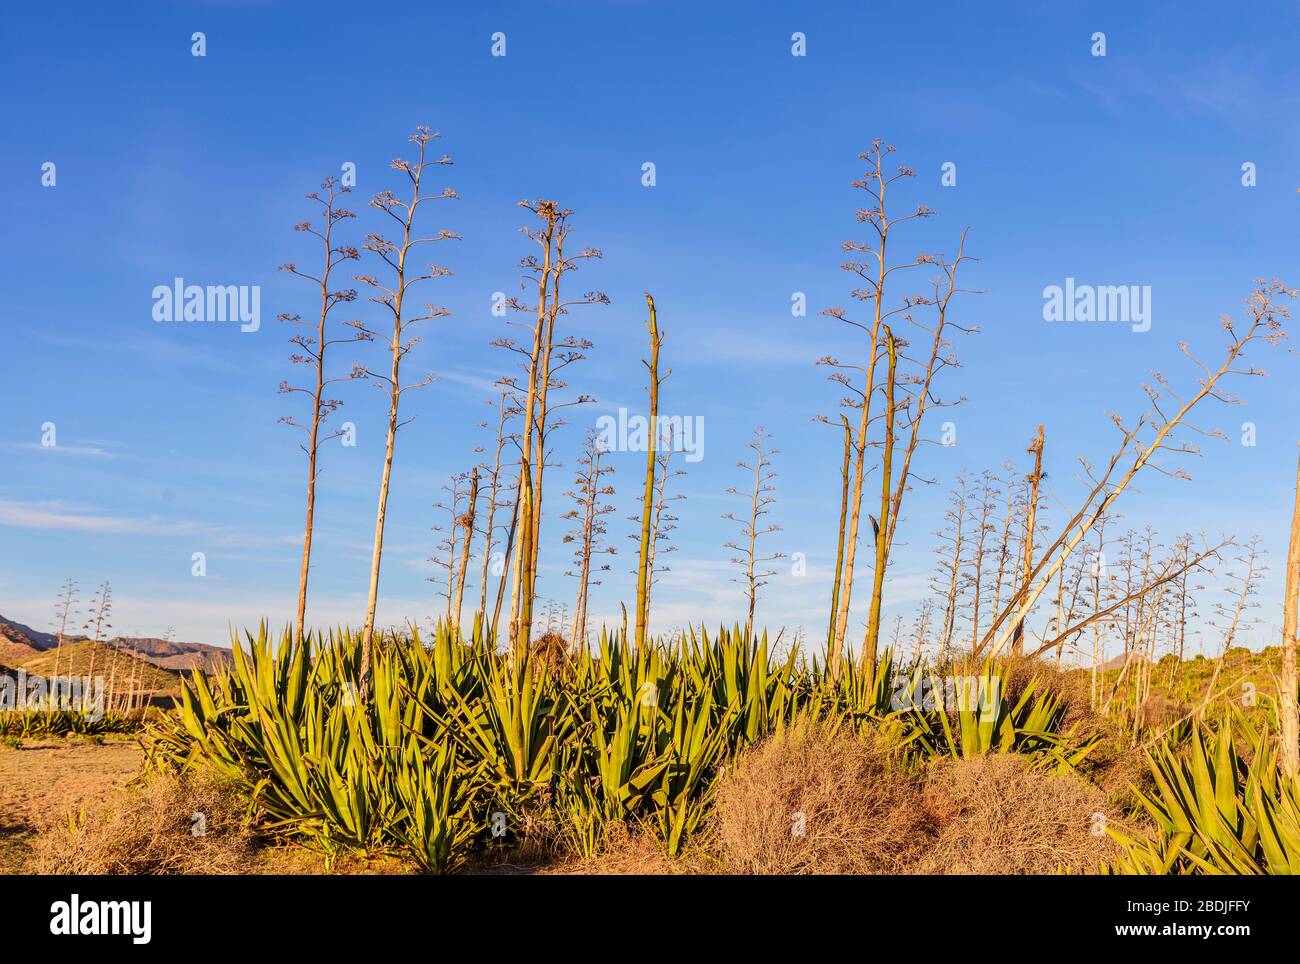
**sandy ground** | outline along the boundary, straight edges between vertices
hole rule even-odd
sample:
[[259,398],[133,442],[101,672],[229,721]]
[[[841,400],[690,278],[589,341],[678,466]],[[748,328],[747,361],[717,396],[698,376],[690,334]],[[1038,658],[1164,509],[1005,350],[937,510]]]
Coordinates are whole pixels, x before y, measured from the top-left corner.
[[101,744],[75,737],[22,740],[20,748],[0,744],[0,873],[21,873],[27,858],[28,841],[38,827],[47,826],[89,802],[103,797],[122,787],[140,771],[144,753],[133,738],[109,737]]
[[[0,743],[0,875],[29,872],[30,842],[40,829],[62,822],[70,812],[118,793],[140,772],[144,753],[133,737],[108,736],[100,744],[79,737],[23,739],[19,748]],[[256,849],[244,873],[256,874],[408,874],[415,868],[398,860],[343,858],[328,871],[319,855],[299,846],[270,844]],[[467,869],[472,874],[510,874],[659,873],[681,871],[648,847],[629,846],[626,851],[593,864],[575,861],[540,864],[482,860]]]
[[[120,791],[140,773],[144,753],[133,737],[108,736],[100,744],[77,737],[24,739],[18,749],[0,743],[0,875],[29,872],[30,842],[40,828],[49,827],[86,804],[107,798]],[[257,849],[246,873],[317,874],[326,872],[321,856],[297,846],[268,846]],[[412,868],[390,860],[362,861],[345,857],[332,872],[350,874],[410,873]]]

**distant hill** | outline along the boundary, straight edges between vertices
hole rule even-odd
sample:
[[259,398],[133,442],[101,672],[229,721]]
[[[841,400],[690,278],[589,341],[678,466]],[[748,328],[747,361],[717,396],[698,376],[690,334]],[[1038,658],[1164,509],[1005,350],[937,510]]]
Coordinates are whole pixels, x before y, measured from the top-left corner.
[[[1105,672],[1123,669],[1127,661],[1128,661],[1124,654],[1119,654],[1100,666],[1099,671]],[[1132,663],[1131,672],[1136,672],[1138,666],[1147,662],[1145,656],[1135,655],[1132,659]]]
[[223,663],[228,663],[233,659],[229,649],[201,643],[181,643],[157,638],[141,637],[127,637],[110,640],[111,644],[128,652],[132,652],[159,667],[175,670],[190,670],[200,668],[212,668]]
[[[231,660],[229,649],[203,643],[179,642],[150,637],[118,637],[100,642],[102,646],[106,646],[132,653],[160,668],[172,670],[189,670],[214,667]],[[39,654],[55,648],[58,644],[57,634],[40,631],[0,615],[0,663],[12,666],[23,664]],[[65,644],[86,641],[87,637],[80,633],[69,633],[65,638]]]
[[57,635],[50,633],[46,633],[9,619],[0,616],[0,636],[16,642],[27,644],[36,649],[45,649],[57,644]]
[[32,656],[45,648],[44,634],[18,623],[6,620],[0,617],[0,663],[12,665]]
[[0,637],[0,665],[13,665],[21,662],[26,659],[38,654],[42,651],[25,644],[13,642],[4,637]]
[[[127,693],[134,673],[136,691],[156,695],[179,695],[181,673],[161,668],[143,659],[139,659],[120,649],[101,643],[94,654],[94,676],[103,678],[107,687],[112,680],[112,691],[121,694]],[[60,653],[57,649],[46,650],[24,661],[19,667],[30,675],[53,676],[57,670],[57,676],[84,676],[90,673],[93,644],[88,641],[65,643]]]

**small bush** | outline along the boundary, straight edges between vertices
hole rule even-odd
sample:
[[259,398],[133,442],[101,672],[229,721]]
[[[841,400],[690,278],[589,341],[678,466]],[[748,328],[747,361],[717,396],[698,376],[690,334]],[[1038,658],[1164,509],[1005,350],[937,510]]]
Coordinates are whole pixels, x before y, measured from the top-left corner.
[[243,823],[244,802],[230,784],[199,771],[181,775],[153,774],[90,808],[70,815],[66,824],[44,830],[33,840],[33,870],[39,874],[232,874],[245,871],[252,851],[252,836]]
[[1063,870],[1093,872],[1110,859],[1115,847],[1106,835],[1093,832],[1101,821],[1093,815],[1109,813],[1105,794],[1073,774],[1030,770],[1030,761],[1016,754],[993,754],[982,757],[939,763],[932,770],[924,792],[925,806],[939,833],[915,871],[923,874],[1048,874]]
[[907,866],[928,840],[917,782],[891,763],[887,752],[866,738],[844,730],[834,734],[823,725],[802,724],[741,754],[720,780],[715,821],[717,845],[728,869],[747,874],[895,873]]

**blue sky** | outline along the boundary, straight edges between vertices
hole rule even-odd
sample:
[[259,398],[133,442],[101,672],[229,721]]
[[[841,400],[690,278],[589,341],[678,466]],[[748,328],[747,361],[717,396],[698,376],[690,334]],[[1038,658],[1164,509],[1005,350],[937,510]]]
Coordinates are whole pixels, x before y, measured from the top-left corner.
[[[815,632],[825,621],[838,494],[837,438],[811,421],[839,397],[813,362],[853,344],[819,309],[850,302],[839,243],[860,236],[857,152],[879,135],[919,174],[899,192],[940,212],[899,243],[903,251],[951,250],[963,226],[980,261],[967,280],[987,292],[962,304],[962,321],[980,326],[942,392],[970,398],[956,413],[958,445],[926,449],[920,469],[944,484],[913,494],[900,529],[889,612],[909,614],[924,594],[947,481],[1016,458],[1043,421],[1052,504],[1072,501],[1075,457],[1107,455],[1113,434],[1105,412],[1139,413],[1150,368],[1185,386],[1195,376],[1176,348],[1181,339],[1213,357],[1220,313],[1236,313],[1258,275],[1298,281],[1297,15],[1280,3],[1229,18],[1210,5],[1060,3],[916,5],[626,2],[412,4],[405,7],[249,2],[27,5],[9,12],[0,87],[9,133],[0,144],[5,280],[0,472],[0,614],[45,628],[62,578],[114,582],[118,630],[223,643],[231,626],[290,619],[296,587],[305,466],[292,432],[275,421],[299,410],[275,389],[292,372],[279,311],[312,312],[311,291],[275,268],[314,254],[292,225],[312,216],[302,196],[346,162],[357,164],[357,235],[380,224],[365,198],[399,183],[388,165],[417,123],[433,126],[456,165],[439,173],[462,199],[437,206],[430,224],[464,236],[437,256],[455,272],[430,294],[454,314],[428,327],[409,367],[442,378],[405,402],[416,419],[399,434],[380,621],[419,620],[440,608],[428,563],[441,484],[473,461],[490,384],[508,362],[489,342],[505,331],[490,311],[492,292],[516,290],[524,198],[553,197],[574,210],[575,239],[605,252],[577,281],[610,294],[611,304],[572,316],[573,330],[596,344],[570,382],[599,400],[560,434],[549,494],[568,489],[583,423],[642,400],[643,290],[654,292],[666,334],[664,411],[705,418],[706,458],[687,467],[672,571],[658,591],[657,629],[743,614],[727,561],[729,496],[750,429],[764,424],[779,447],[774,549],[807,554],[807,576],[780,571],[760,605],[760,623]],[[1126,525],[1262,536],[1274,567],[1259,597],[1266,626],[1280,623],[1280,580],[1294,476],[1298,360],[1283,349],[1252,356],[1272,377],[1239,384],[1246,405],[1203,414],[1234,441],[1207,444],[1190,483],[1151,476],[1122,505]],[[359,444],[324,451],[310,621],[358,623],[363,608],[385,411],[379,391],[356,383],[338,390]],[[262,328],[153,322],[151,289],[179,276],[194,284],[261,285]],[[1043,288],[1065,282],[1151,285],[1152,329],[1043,321]],[[594,614],[611,619],[634,588],[628,565],[637,455],[615,456],[617,571],[594,593]],[[559,498],[547,507],[541,598],[572,601]],[[381,363],[376,345],[339,351],[339,360]],[[1257,423],[1258,445],[1237,444],[1245,419]],[[808,317],[790,316],[793,291],[807,293]],[[207,553],[207,576],[190,575],[194,551]],[[507,57],[489,55],[495,31],[506,33]],[[191,56],[192,32],[206,33],[207,56]],[[57,425],[57,447],[40,446],[43,423]],[[794,31],[807,35],[807,56],[790,56]],[[42,163],[57,164],[57,186],[41,186]],[[1106,33],[1106,57],[1089,54],[1096,31]],[[641,186],[644,162],[656,164],[657,186]],[[940,185],[944,163],[956,164],[957,186]],[[1257,166],[1257,186],[1240,183],[1245,162]],[[358,301],[355,313],[378,323],[376,307]]]

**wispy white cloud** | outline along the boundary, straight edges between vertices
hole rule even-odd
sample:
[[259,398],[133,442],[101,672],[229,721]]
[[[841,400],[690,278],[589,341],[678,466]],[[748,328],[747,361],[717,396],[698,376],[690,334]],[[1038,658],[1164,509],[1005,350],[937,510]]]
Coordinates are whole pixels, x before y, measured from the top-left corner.
[[16,450],[27,451],[36,451],[67,456],[80,456],[112,459],[118,457],[116,453],[109,451],[100,445],[75,445],[57,444],[48,446],[36,443],[7,443],[6,447]]
[[1195,62],[1182,61],[1176,65],[1155,65],[1141,61],[1117,63],[1104,80],[1096,80],[1091,73],[1080,85],[1082,89],[1118,108],[1130,104],[1135,97],[1152,100],[1178,116],[1210,114],[1234,126],[1249,126],[1276,106],[1279,97],[1291,97],[1284,91],[1273,88],[1261,67],[1258,49],[1231,48],[1215,51]]
[[95,508],[54,500],[24,502],[0,498],[0,526],[25,529],[74,531],[92,534],[207,538],[221,546],[270,546],[295,544],[298,537],[293,535],[242,531],[234,527],[181,519],[166,519],[159,516],[133,516],[103,513]]
[[687,357],[706,359],[715,364],[738,362],[746,364],[765,365],[786,368],[812,368],[818,356],[808,343],[764,336],[748,337],[711,331],[692,330],[685,335],[683,349]]
[[437,372],[436,376],[438,380],[451,382],[470,387],[494,397],[499,395],[500,388],[496,383],[499,377],[480,370],[470,369],[472,370],[454,370]]
[[0,524],[16,528],[69,530],[93,533],[127,534],[182,535],[213,532],[212,528],[194,522],[167,520],[156,517],[134,517],[104,514],[58,501],[19,502],[0,499]]

